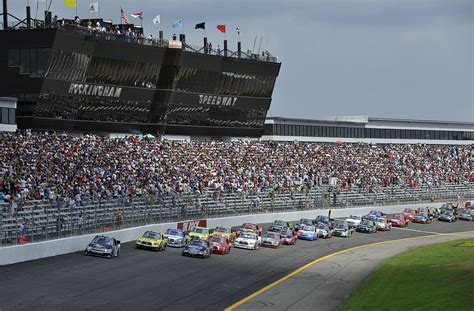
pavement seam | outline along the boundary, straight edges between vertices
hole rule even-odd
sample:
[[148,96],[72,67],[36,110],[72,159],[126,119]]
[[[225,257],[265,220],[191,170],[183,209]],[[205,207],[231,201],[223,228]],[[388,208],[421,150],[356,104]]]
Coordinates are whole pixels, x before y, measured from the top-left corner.
[[316,259],[296,269],[285,276],[269,284],[244,298],[236,302],[230,306],[224,309],[224,311],[231,311],[252,299],[285,281],[298,274],[313,265],[326,259],[336,256],[336,255],[362,248],[369,247],[386,244],[403,241],[434,237],[444,236],[451,235],[457,235],[469,233],[474,233],[474,230],[468,230],[468,231],[445,233],[433,234],[414,237],[410,237],[406,238],[383,241],[362,245],[357,246],[335,252],[330,254]]

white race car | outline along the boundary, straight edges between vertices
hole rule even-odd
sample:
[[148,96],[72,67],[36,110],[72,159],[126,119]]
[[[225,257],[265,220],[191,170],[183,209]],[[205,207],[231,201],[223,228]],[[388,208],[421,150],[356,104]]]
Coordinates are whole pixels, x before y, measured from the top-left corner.
[[361,223],[362,219],[362,217],[360,216],[352,215],[348,218],[344,220],[346,221],[350,228],[351,227],[356,227]]
[[258,249],[260,245],[260,237],[255,233],[248,232],[244,232],[235,240],[234,247],[254,250]]
[[329,226],[323,223],[319,223],[316,227],[316,231],[319,239],[320,237],[326,239],[332,237],[332,231],[329,227]]
[[353,235],[354,229],[349,227],[347,223],[345,222],[343,223],[337,223],[334,228],[333,231],[333,235],[336,236],[345,237],[349,237]]
[[378,227],[376,228],[380,231],[388,231],[390,230],[392,226],[391,222],[388,221],[387,218],[383,217],[378,217],[375,221]]

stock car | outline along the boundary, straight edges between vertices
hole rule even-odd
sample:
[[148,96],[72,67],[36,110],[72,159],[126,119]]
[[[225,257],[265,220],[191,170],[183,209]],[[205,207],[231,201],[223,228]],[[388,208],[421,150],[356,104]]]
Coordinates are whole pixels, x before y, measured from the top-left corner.
[[339,222],[337,223],[336,223],[332,233],[335,236],[344,237],[348,237],[352,236],[353,232],[354,229],[349,226],[346,222]]
[[325,238],[323,239],[331,238],[332,236],[332,231],[328,225],[324,223],[320,223],[316,225],[316,231],[318,238]]
[[164,237],[168,240],[167,245],[167,246],[174,247],[179,247],[177,248],[184,247],[187,243],[187,235],[183,230],[177,229],[170,229],[172,228],[165,230]]
[[313,221],[311,219],[303,218],[295,225],[295,231],[298,231],[301,227],[303,225],[313,225]]
[[83,254],[88,255],[97,256],[109,258],[116,257],[120,254],[120,248],[121,246],[120,241],[114,238],[101,235],[97,235],[86,247]]
[[183,257],[184,256],[188,256],[195,257],[208,258],[210,257],[212,253],[211,248],[209,241],[200,239],[196,237],[191,240],[184,248],[182,252]]
[[237,232],[236,236],[238,237],[241,233],[246,232],[251,232],[255,233],[259,236],[260,236],[262,231],[262,227],[252,223],[244,223],[239,229]]
[[391,222],[392,226],[395,227],[404,227],[408,226],[408,222],[405,218],[405,216],[401,214],[396,214],[398,215],[395,215],[391,218],[389,218],[389,222]]
[[304,225],[306,226],[302,226],[298,233],[298,239],[309,240],[314,241],[312,240],[317,240],[318,237],[315,226],[310,226]]
[[272,225],[271,225],[267,231],[275,232],[279,233],[283,231],[284,230],[290,230],[289,228],[280,226]]
[[195,238],[198,238],[202,240],[208,240],[212,233],[213,233],[211,229],[203,227],[193,227],[189,233],[188,234],[188,241],[189,241]]
[[293,227],[292,223],[281,220],[275,220],[272,225],[274,226],[278,226],[282,227],[291,228]]
[[263,234],[261,242],[261,246],[267,247],[278,248],[282,247],[283,243],[282,242],[280,233],[274,232],[270,232],[268,231]]
[[231,244],[233,244],[235,240],[236,236],[236,234],[232,229],[231,227],[221,226],[219,226],[215,228],[213,235],[217,235],[225,237],[226,239],[230,241]]
[[367,219],[373,221],[375,221],[377,218],[386,216],[386,214],[380,211],[372,210],[366,215],[362,216],[362,220],[366,220]]
[[254,250],[258,249],[260,245],[260,238],[256,233],[252,232],[242,232],[239,237],[236,238],[234,245],[234,247]]
[[357,226],[356,230],[357,232],[368,233],[376,233],[377,231],[377,226],[375,222],[373,221],[368,220],[364,220],[362,223]]
[[455,222],[457,219],[455,214],[454,211],[446,209],[446,210],[442,211],[444,212],[440,214],[438,218],[439,221],[451,222]]
[[474,209],[466,209],[468,210],[463,210],[459,212],[459,216],[457,217],[461,220],[463,220],[472,221],[474,218]]
[[418,213],[417,215],[413,217],[412,222],[415,223],[427,224],[432,222],[432,218],[427,214],[423,213]]
[[332,223],[330,218],[326,216],[322,215],[318,215],[314,221],[313,220],[313,225],[316,225],[322,223],[328,225],[330,227],[332,227]]
[[137,238],[136,241],[136,248],[139,249],[151,249],[157,251],[163,251],[166,249],[167,243],[167,239],[161,233],[152,231],[146,231],[142,236]]
[[290,230],[285,230],[287,231],[283,231],[280,233],[282,242],[285,245],[295,245],[296,243],[297,238],[295,234]]
[[416,217],[417,211],[415,210],[410,208],[406,208],[402,213],[407,221],[412,221],[415,215]]
[[345,221],[348,225],[350,227],[354,228],[358,226],[361,222],[362,221],[362,217],[361,216],[351,215],[349,218],[345,219]]
[[232,246],[232,242],[229,239],[224,236],[218,235],[213,235],[209,240],[211,247],[212,253],[225,254],[231,253],[230,252]]
[[388,221],[386,217],[380,217],[376,218],[375,222],[377,225],[377,229],[380,231],[387,231],[391,230],[392,224],[392,223]]

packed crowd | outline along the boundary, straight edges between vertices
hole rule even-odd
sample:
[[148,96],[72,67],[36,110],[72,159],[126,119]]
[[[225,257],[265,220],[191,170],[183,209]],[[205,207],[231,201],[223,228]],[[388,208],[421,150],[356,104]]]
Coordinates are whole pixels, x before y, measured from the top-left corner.
[[265,192],[302,191],[330,181],[335,181],[338,188],[356,187],[363,189],[396,185],[404,187],[417,187],[421,185],[436,187],[444,183],[473,181],[471,162],[471,146],[407,145],[396,144],[390,145],[312,143],[287,143],[244,141],[226,142],[211,142],[195,141],[191,142],[167,141],[138,137],[108,138],[90,134],[78,136],[50,133],[34,133],[26,131],[9,134],[0,134],[0,192],[8,199],[43,199],[70,198],[76,201],[92,197],[109,198],[121,196],[137,196],[149,194],[214,191],[227,192]]

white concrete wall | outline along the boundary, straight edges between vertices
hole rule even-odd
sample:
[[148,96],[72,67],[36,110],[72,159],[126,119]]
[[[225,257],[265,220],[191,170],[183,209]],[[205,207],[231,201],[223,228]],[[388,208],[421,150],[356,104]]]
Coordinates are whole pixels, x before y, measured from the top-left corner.
[[[84,250],[86,246],[96,234],[89,234],[87,235],[79,236],[28,244],[0,248],[0,266],[70,253]],[[304,218],[314,219],[318,215],[328,215],[329,209],[320,210],[314,210],[280,213],[271,213],[247,215],[240,216],[208,219],[208,227],[214,227],[219,225],[226,226],[238,226],[245,222],[260,223],[270,223],[277,219],[291,221],[295,221]],[[335,218],[353,215],[363,215],[372,210],[378,210],[388,213],[395,213],[403,211],[406,207],[416,208],[430,206],[441,206],[441,203],[427,203],[425,204],[401,205],[394,205],[378,207],[373,206],[338,209],[332,209],[331,217]],[[107,232],[103,234],[116,238],[122,242],[129,242],[134,240],[146,230],[152,230],[162,232],[169,228],[176,228],[177,222],[169,223],[157,224],[125,229]]]

